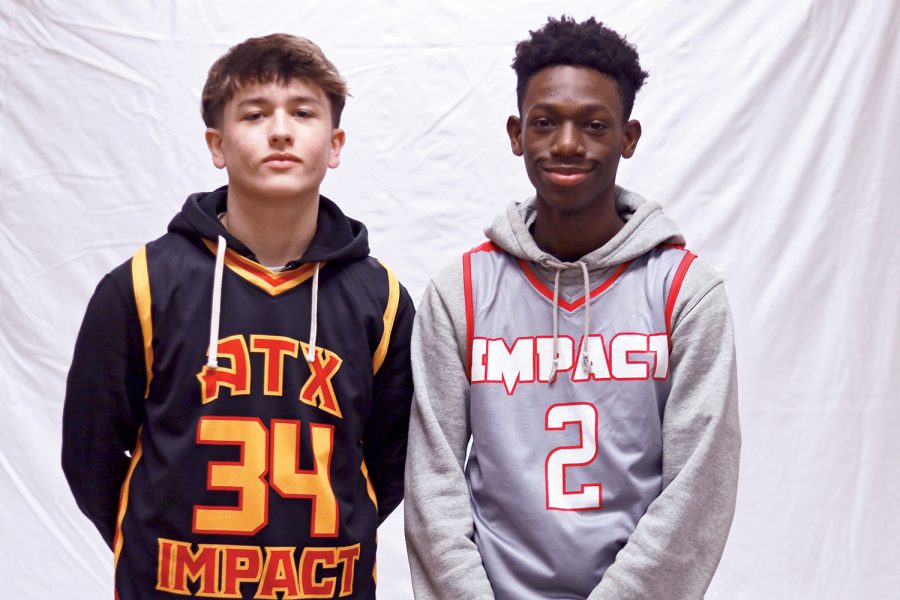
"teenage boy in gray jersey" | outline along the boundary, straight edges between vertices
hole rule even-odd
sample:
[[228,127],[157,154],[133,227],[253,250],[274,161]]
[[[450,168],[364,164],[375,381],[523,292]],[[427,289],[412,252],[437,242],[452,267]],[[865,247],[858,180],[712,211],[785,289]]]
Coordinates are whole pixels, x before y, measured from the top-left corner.
[[635,95],[646,78],[633,45],[592,18],[582,23],[553,19],[515,49],[519,113],[506,123],[514,155],[521,156],[537,195],[529,201],[510,205],[485,232],[489,239],[433,279],[419,308],[413,339],[415,398],[409,436],[406,524],[412,579],[417,598],[558,598],[695,600],[703,596],[720,559],[733,516],[740,446],[732,321],[721,277],[684,248],[684,237],[658,205],[614,184],[619,160],[633,156],[642,128],[630,115]]

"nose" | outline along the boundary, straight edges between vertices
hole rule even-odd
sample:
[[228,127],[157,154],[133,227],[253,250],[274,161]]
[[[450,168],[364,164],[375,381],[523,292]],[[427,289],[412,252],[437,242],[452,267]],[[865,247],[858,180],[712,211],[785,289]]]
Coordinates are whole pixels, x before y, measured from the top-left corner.
[[271,144],[292,144],[294,137],[290,116],[284,111],[276,110],[270,120],[269,140]]
[[584,156],[585,152],[585,148],[581,138],[580,131],[578,127],[573,123],[567,122],[561,125],[557,130],[551,149],[552,154],[556,156]]

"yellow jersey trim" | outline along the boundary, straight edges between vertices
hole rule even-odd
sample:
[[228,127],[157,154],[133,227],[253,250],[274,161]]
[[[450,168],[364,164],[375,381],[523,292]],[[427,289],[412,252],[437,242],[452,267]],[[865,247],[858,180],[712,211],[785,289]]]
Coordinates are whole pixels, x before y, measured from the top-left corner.
[[396,316],[399,300],[399,282],[392,270],[379,261],[387,273],[389,287],[387,304],[383,316],[383,333],[380,341],[373,356],[373,374],[377,374],[383,363],[386,356],[392,330]]
[[123,546],[122,523],[127,510],[130,482],[135,468],[142,456],[142,447],[141,443],[142,427],[139,427],[137,435],[137,443],[125,478],[122,485],[114,539],[114,574],[118,563]]
[[[304,264],[294,269],[282,271],[274,271],[247,258],[230,249],[226,249],[224,262],[226,267],[237,275],[271,295],[275,296],[294,288],[311,278],[314,273],[314,263]],[[211,253],[215,256],[217,246],[215,242],[203,238],[204,243]],[[327,264],[323,261],[320,265],[320,270]]]
[[149,395],[150,385],[152,380],[153,350],[152,345],[153,333],[151,307],[151,295],[146,254],[146,246],[142,246],[133,256],[131,265],[133,290],[142,334],[146,374],[145,400]]

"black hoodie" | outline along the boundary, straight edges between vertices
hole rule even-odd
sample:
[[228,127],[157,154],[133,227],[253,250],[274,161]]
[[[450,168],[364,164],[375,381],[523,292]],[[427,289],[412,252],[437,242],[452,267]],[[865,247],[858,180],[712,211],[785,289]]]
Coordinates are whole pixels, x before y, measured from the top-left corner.
[[[63,467],[76,501],[114,551],[117,598],[173,598],[184,594],[229,597],[333,597],[374,598],[375,528],[402,500],[407,427],[412,389],[408,348],[414,310],[407,292],[386,267],[370,257],[365,226],[345,216],[333,202],[321,196],[315,236],[303,256],[276,273],[256,263],[252,252],[223,228],[216,215],[226,210],[227,187],[189,197],[164,236],[148,244],[101,280],[87,308],[68,377],[63,423]],[[216,269],[221,271],[220,293],[213,292]]]

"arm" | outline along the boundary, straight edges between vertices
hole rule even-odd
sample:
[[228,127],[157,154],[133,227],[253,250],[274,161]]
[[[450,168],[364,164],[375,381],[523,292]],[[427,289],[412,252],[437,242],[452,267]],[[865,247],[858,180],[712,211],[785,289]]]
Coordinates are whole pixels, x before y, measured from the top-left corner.
[[671,362],[671,389],[663,420],[663,492],[650,506],[630,538],[589,598],[593,600],[648,600],[660,598],[671,600],[701,600],[711,580],[723,551],[733,516],[738,474],[740,443],[737,403],[737,388],[732,321],[722,282],[705,264],[694,261],[684,281],[673,318]]
[[473,539],[474,529],[468,489],[463,470],[470,433],[468,417],[469,384],[464,365],[465,331],[465,313],[461,265],[444,273],[429,286],[421,303],[414,328],[412,345],[415,394],[409,430],[409,451],[407,459],[407,491],[405,509],[406,535],[413,587],[417,599],[447,598],[492,599],[493,593]]
[[365,459],[378,503],[378,513],[379,525],[399,505],[404,493],[404,473],[407,445],[407,434],[412,394],[412,378],[410,364],[410,338],[415,310],[407,291],[400,285],[397,310],[390,336],[390,340],[385,358],[373,380],[373,406],[367,422],[363,442]]
[[68,376],[63,414],[62,466],[78,507],[94,524],[108,545],[112,548],[118,509],[120,489],[130,461],[128,454],[135,446],[146,379],[141,334],[131,287],[130,262],[108,274],[100,283],[89,303],[76,343],[73,359]]

